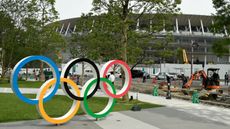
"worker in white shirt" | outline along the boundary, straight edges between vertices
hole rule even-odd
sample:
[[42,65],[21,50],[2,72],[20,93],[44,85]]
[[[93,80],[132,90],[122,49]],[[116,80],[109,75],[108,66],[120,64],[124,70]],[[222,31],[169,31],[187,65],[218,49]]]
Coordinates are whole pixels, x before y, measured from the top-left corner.
[[115,81],[115,77],[113,72],[112,71],[109,77],[109,79],[112,83],[113,85]]

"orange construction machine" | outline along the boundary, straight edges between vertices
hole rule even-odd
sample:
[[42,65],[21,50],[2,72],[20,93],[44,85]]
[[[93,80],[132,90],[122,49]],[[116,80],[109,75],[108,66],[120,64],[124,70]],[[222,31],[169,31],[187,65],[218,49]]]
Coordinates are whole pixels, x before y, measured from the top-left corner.
[[219,74],[219,69],[217,68],[211,68],[207,69],[207,75],[204,70],[196,71],[193,75],[192,73],[190,80],[182,87],[185,88],[190,88],[192,84],[193,80],[202,79],[202,84],[204,89],[207,90],[219,90],[221,88],[220,85],[220,80],[219,76],[218,72]]

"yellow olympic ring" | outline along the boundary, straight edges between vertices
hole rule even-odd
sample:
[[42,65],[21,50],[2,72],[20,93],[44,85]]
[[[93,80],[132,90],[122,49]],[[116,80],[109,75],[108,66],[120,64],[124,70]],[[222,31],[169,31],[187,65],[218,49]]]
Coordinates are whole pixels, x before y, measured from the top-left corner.
[[[41,86],[39,93],[37,94],[37,98],[38,102],[37,109],[38,111],[45,120],[51,123],[56,124],[61,124],[65,123],[75,116],[75,115],[79,109],[80,105],[80,101],[74,100],[70,110],[64,115],[60,117],[56,118],[51,118],[45,111],[43,104],[43,99],[46,94],[47,90],[49,90],[50,87],[56,83],[56,79],[51,79],[47,81]],[[80,91],[76,83],[69,79],[65,78],[61,78],[61,82],[65,82],[70,84],[73,88],[75,92],[79,97],[80,95]]]

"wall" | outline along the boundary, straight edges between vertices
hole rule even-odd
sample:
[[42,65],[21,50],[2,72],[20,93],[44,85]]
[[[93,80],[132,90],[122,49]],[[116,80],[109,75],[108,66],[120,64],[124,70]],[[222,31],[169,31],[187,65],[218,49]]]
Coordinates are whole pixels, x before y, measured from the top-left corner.
[[[143,70],[151,75],[158,74],[159,72],[176,73],[180,74],[184,73],[185,75],[190,77],[191,73],[191,65],[189,64],[167,64],[167,63],[165,64],[150,66],[136,67],[135,69]],[[219,72],[220,79],[224,79],[224,76],[226,72],[229,74],[230,74],[230,64],[210,64],[206,65],[203,69],[202,65],[194,64],[193,67],[193,74],[196,71],[201,70],[205,70],[206,73],[207,71],[207,69],[210,68],[218,68],[220,69]]]

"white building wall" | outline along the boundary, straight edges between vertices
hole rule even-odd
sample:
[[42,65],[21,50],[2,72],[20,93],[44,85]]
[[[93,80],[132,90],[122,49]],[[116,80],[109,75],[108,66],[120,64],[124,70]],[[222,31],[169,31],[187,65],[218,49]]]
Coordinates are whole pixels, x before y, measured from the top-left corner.
[[[169,64],[165,63],[167,64],[156,65],[151,67],[136,67],[135,69],[139,70],[143,70],[151,75],[158,74],[161,70],[162,74],[163,72],[170,73],[176,73],[180,74],[184,73],[185,75],[190,77],[191,73],[191,65],[189,64]],[[193,67],[193,72],[201,70],[205,70],[206,73],[207,71],[207,69],[210,68],[218,68],[220,69],[219,72],[220,79],[224,79],[224,76],[226,72],[230,75],[230,64],[208,64],[203,68],[201,64],[194,64]]]

